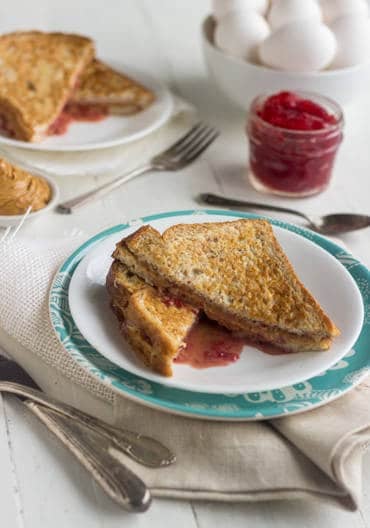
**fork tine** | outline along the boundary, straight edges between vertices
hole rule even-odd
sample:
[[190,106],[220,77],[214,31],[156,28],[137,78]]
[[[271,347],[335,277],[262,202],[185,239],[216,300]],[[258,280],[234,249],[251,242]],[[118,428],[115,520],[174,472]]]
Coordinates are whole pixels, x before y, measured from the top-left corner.
[[208,125],[203,124],[199,127],[198,127],[196,131],[190,136],[182,141],[178,146],[173,149],[171,149],[170,155],[178,154],[182,154],[188,147],[190,147],[197,142],[201,141],[200,140],[203,136],[209,129]]
[[8,226],[3,234],[3,235],[0,239],[0,243],[5,242],[5,241],[9,234],[11,230],[11,226]]
[[199,145],[203,143],[204,140],[208,138],[210,134],[215,130],[208,126],[205,126],[204,128],[193,137],[191,141],[188,141],[184,147],[180,149],[177,150],[179,150],[178,154],[180,158],[185,158],[188,153],[189,153],[195,148]]
[[217,131],[210,130],[210,134],[209,134],[204,138],[202,142],[194,146],[194,148],[189,152],[187,152],[186,156],[181,160],[186,163],[190,163],[200,156],[214,141],[219,135],[219,132]]
[[166,150],[161,155],[165,155],[174,153],[178,147],[182,145],[185,141],[192,137],[203,125],[203,123],[201,122],[197,122],[185,135],[181,137],[173,144]]

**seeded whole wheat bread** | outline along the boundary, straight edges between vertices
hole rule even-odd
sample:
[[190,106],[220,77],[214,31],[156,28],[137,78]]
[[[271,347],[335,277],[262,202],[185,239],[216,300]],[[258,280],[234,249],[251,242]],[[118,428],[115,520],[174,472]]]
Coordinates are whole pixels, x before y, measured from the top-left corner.
[[93,58],[95,52],[93,42],[88,38],[79,35],[59,33],[46,33],[38,31],[28,31],[11,33],[0,36],[0,115],[2,126],[13,134],[16,139],[33,142],[41,141],[47,133],[49,128],[58,117],[76,84],[80,74],[85,67]]
[[328,350],[332,340],[340,332],[314,298],[302,284],[274,235],[271,225],[265,220],[243,220],[233,222],[174,225],[161,234],[150,226],[144,226],[118,244],[113,256],[133,273],[152,285],[204,312],[211,319],[231,330],[254,340],[270,343],[292,351]]

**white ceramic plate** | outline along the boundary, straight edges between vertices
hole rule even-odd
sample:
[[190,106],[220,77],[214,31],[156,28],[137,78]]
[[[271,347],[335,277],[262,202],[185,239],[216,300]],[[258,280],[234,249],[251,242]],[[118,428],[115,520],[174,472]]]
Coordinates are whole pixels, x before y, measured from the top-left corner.
[[[364,317],[362,298],[354,280],[345,268],[331,255],[323,249],[305,238],[282,228],[274,227],[275,234],[286,252],[299,276],[341,330],[341,336],[336,339],[330,351],[276,356],[267,355],[249,346],[244,349],[238,362],[226,367],[216,367],[200,370],[183,365],[175,365],[173,378],[165,378],[150,371],[139,362],[119,333],[116,319],[109,309],[108,297],[104,287],[105,277],[111,263],[111,254],[116,242],[136,229],[138,225],[134,225],[129,228],[104,240],[91,250],[80,263],[74,273],[69,287],[69,303],[72,316],[81,333],[94,348],[113,363],[134,374],[167,386],[200,392],[237,394],[248,392],[269,390],[295,384],[314,376],[335,364],[349,351],[356,341],[361,329]],[[205,221],[225,221],[225,216],[192,216],[163,218],[150,223],[160,232],[175,223],[191,223]]]
[[169,118],[173,109],[173,99],[167,88],[158,81],[147,75],[136,71],[121,64],[111,63],[112,66],[130,76],[150,89],[155,93],[156,99],[147,109],[133,116],[110,116],[99,122],[78,122],[72,123],[67,132],[60,136],[52,136],[39,143],[30,143],[9,138],[0,135],[0,145],[10,146],[27,149],[43,151],[85,151],[95,149],[102,149],[124,144],[138,139],[152,132],[164,124]]

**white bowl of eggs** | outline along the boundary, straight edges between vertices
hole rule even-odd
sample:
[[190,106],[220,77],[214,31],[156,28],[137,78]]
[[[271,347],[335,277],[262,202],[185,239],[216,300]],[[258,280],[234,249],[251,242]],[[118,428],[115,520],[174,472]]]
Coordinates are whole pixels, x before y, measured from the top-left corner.
[[209,72],[213,80],[230,99],[245,109],[258,94],[283,90],[301,90],[319,93],[335,100],[343,106],[368,89],[370,81],[370,28],[369,5],[367,0],[213,0],[213,14],[204,21],[202,31],[204,53]]

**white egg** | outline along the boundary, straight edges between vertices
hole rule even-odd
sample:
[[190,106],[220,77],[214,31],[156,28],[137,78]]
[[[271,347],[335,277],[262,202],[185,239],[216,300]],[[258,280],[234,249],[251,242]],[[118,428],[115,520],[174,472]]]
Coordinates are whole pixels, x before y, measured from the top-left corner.
[[335,69],[347,67],[366,62],[370,62],[370,19],[357,15],[348,15],[336,19],[329,25],[334,34],[337,41],[337,51],[329,69]]
[[273,68],[295,72],[309,72],[321,70],[329,65],[332,61],[336,52],[336,40],[331,30],[326,26],[314,20],[300,20],[281,27],[274,32],[260,45],[259,54],[262,63]]
[[268,21],[272,29],[277,29],[282,26],[301,19],[315,19],[316,21],[320,21],[322,17],[320,6],[316,0],[274,0],[271,6],[268,16]]
[[262,15],[266,14],[269,4],[269,0],[212,0],[212,8],[214,16],[218,20],[224,16],[230,11],[235,10],[246,9],[250,9],[257,12]]
[[323,18],[326,23],[330,23],[336,18],[346,15],[356,14],[361,15],[365,17],[369,16],[369,6],[366,0],[321,0],[320,4],[322,9]]
[[258,56],[257,51],[259,44],[268,36],[270,32],[268,24],[262,16],[255,12],[250,10],[241,10],[239,11],[232,11],[226,14],[218,23],[215,30],[214,39],[217,46],[224,51],[230,54],[244,59],[251,62],[256,61]]

